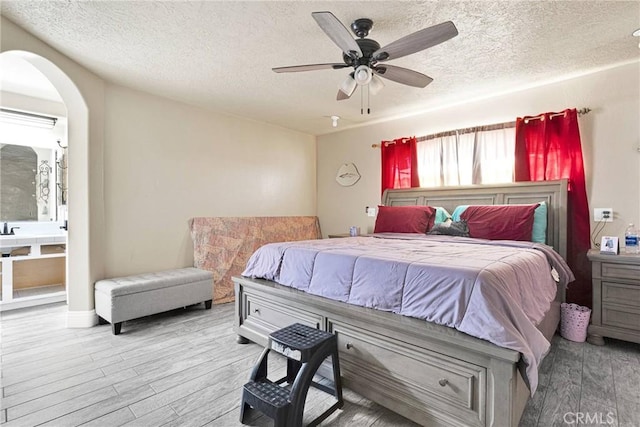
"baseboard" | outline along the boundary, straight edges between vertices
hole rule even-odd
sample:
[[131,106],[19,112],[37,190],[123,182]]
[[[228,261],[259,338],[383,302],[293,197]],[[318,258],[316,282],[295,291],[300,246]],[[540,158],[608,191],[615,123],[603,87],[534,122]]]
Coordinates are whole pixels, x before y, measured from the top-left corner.
[[67,313],[67,317],[66,328],[87,328],[95,326],[98,322],[98,318],[94,309],[89,311],[72,311],[70,309]]

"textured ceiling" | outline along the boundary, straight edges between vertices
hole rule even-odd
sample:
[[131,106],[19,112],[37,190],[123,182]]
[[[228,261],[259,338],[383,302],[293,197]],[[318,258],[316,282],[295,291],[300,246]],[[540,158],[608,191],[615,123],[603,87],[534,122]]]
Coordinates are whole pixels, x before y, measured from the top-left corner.
[[[515,89],[610,65],[639,59],[638,39],[630,36],[640,25],[640,2],[636,1],[401,1],[328,2],[240,1],[19,1],[3,0],[0,7],[3,15],[108,81],[221,112],[274,124],[312,134],[332,132],[330,115],[342,116],[339,129]],[[358,92],[349,100],[337,102],[335,98],[338,86],[348,74],[348,69],[284,74],[272,73],[271,67],[343,61],[340,51],[311,18],[311,11],[331,11],[348,27],[355,18],[367,17],[375,21],[370,37],[383,46],[409,33],[451,19],[458,28],[459,36],[438,46],[388,63],[419,71],[434,78],[434,82],[422,90],[385,80],[386,87],[371,99],[371,115],[360,115],[360,97]]]

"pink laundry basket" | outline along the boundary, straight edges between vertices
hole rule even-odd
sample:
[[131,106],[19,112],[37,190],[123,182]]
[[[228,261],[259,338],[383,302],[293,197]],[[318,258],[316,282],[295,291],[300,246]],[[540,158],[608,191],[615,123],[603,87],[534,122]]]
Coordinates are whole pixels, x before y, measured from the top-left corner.
[[561,303],[561,319],[560,332],[562,337],[568,340],[576,342],[583,342],[586,340],[591,311],[588,307],[586,307],[571,303]]

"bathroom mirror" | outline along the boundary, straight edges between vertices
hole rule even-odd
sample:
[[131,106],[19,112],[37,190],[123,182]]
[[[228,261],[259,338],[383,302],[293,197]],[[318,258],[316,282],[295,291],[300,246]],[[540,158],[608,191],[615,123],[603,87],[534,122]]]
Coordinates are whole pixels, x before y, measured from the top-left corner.
[[66,172],[64,154],[62,149],[54,149],[34,146],[7,144],[0,144],[0,222],[21,221],[58,221],[58,207],[66,203],[66,192],[62,191],[66,182],[65,176]]
[[36,181],[38,162],[38,155],[32,147],[12,145],[2,145],[0,149],[0,201],[0,221],[36,221],[38,217],[36,190]]

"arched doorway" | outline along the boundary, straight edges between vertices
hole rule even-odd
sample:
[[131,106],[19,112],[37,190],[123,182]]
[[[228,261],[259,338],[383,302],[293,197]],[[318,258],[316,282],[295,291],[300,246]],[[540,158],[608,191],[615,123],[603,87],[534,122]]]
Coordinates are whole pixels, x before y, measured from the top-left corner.
[[56,89],[66,107],[69,126],[67,135],[69,164],[68,175],[68,186],[70,190],[68,200],[68,216],[69,226],[67,246],[66,284],[68,308],[67,327],[88,327],[94,325],[97,321],[93,307],[93,294],[91,285],[93,281],[91,267],[91,239],[89,225],[90,200],[89,181],[89,110],[82,94],[70,77],[51,61],[39,55],[25,51],[11,50],[0,53],[0,55],[13,55],[29,63],[44,75]]

